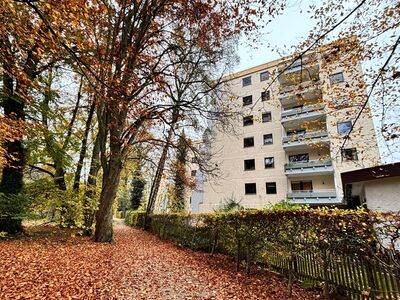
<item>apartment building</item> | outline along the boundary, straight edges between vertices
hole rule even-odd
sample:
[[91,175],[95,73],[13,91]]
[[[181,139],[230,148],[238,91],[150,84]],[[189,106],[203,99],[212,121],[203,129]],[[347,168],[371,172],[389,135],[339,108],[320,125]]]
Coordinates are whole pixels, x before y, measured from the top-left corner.
[[[376,166],[380,160],[373,122],[367,106],[354,124],[355,119],[365,99],[365,88],[360,63],[346,57],[346,53],[338,50],[342,44],[327,46],[313,53],[309,53],[296,61],[289,57],[266,63],[231,75],[227,83],[234,99],[238,117],[232,121],[235,130],[231,132],[224,132],[211,128],[213,135],[211,146],[212,160],[221,172],[218,176],[208,176],[200,182],[194,196],[196,203],[192,207],[193,212],[205,212],[217,209],[225,199],[233,198],[246,208],[262,208],[286,199],[298,204],[323,205],[343,205],[348,191],[344,190],[340,173]],[[349,137],[344,141],[351,130]]]

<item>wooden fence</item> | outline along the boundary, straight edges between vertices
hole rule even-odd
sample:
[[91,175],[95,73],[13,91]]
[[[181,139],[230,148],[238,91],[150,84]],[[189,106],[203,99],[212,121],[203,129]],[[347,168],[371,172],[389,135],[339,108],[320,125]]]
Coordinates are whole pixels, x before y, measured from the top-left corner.
[[348,256],[333,254],[329,254],[327,259],[322,259],[322,256],[310,250],[306,250],[291,257],[288,257],[277,251],[270,248],[265,256],[268,266],[279,273],[287,277],[293,276],[302,281],[321,282],[325,282],[335,287],[338,291],[352,299],[384,299],[395,300],[400,299],[400,276],[398,269],[392,268],[388,265],[376,259],[364,259],[356,255]]

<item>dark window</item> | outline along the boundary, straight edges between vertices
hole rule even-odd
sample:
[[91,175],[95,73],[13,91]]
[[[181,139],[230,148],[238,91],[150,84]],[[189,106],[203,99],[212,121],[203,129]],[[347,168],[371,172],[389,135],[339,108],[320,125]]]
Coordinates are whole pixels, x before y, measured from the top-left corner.
[[252,116],[247,116],[243,118],[243,126],[246,126],[253,125],[254,121],[253,120],[253,116],[251,115]]
[[192,177],[196,176],[196,170],[191,170],[191,176],[194,176]]
[[263,71],[265,72],[261,72],[260,75],[260,81],[265,81],[269,79],[269,72],[267,71]]
[[272,121],[272,117],[271,112],[264,112],[266,113],[262,113],[262,121],[263,123],[270,122]]
[[277,193],[276,182],[266,182],[266,193],[269,194],[275,194]]
[[273,168],[274,166],[274,157],[266,157],[265,159],[264,157],[264,162],[265,168]]
[[256,183],[246,183],[245,186],[245,194],[254,194],[258,193],[256,191]]
[[255,146],[254,145],[254,137],[247,137],[249,138],[244,138],[244,148],[251,147]]
[[270,94],[270,90],[266,91],[263,91],[261,94],[261,100],[264,101],[270,100],[271,96]]
[[198,161],[196,157],[192,157],[191,162],[193,163],[197,163]]
[[308,162],[309,160],[309,154],[307,153],[303,154],[299,154],[293,155],[289,155],[289,162]]
[[248,86],[252,84],[251,77],[252,76],[247,76],[249,77],[242,78],[242,85],[243,87]]
[[329,76],[330,83],[333,84],[337,83],[344,82],[344,77],[342,72],[338,72],[338,73],[333,74]]
[[244,160],[244,170],[255,170],[255,159],[247,159],[249,160]]
[[352,122],[350,121],[344,121],[346,122],[342,122],[337,124],[338,132],[340,134],[348,134],[350,131],[352,126]]
[[243,97],[243,106],[251,105],[253,103],[251,94],[250,96]]
[[265,134],[263,137],[263,144],[266,145],[273,144],[273,138],[272,134]]
[[295,182],[291,182],[291,187],[292,191],[313,191],[312,181],[293,181]]
[[349,160],[355,161],[353,160],[358,160],[358,157],[356,148],[349,148],[347,149],[342,149],[341,153],[342,155],[342,159],[346,161],[351,161]]

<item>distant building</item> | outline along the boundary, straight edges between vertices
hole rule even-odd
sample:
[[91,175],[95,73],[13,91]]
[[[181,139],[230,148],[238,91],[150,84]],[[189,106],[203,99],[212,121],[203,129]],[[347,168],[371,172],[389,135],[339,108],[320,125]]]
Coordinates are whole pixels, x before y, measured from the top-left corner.
[[[315,205],[344,205],[346,201],[342,178],[343,173],[372,167],[381,164],[374,127],[369,109],[365,109],[354,125],[354,118],[365,98],[365,87],[359,62],[344,59],[344,63],[334,62],[332,58],[338,55],[338,47],[325,46],[318,52],[310,53],[290,65],[292,60],[288,58],[273,61],[228,76],[227,84],[234,97],[226,101],[234,101],[239,116],[233,121],[237,134],[222,132],[211,127],[213,137],[210,150],[213,154],[212,160],[220,169],[220,176],[202,179],[201,188],[192,197],[192,212],[205,212],[215,210],[223,200],[233,196],[246,208],[260,208],[287,199],[295,203]],[[342,148],[344,138],[352,128],[351,137]],[[277,75],[278,79],[272,82]]]

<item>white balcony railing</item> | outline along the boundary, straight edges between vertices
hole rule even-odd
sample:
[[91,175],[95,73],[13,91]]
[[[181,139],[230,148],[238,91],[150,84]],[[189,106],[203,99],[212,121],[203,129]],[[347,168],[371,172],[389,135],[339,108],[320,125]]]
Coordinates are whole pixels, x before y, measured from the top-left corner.
[[333,189],[331,190],[326,190],[300,191],[302,190],[297,191],[293,191],[288,193],[288,199],[292,201],[293,203],[302,204],[311,204],[315,205],[332,204],[336,204],[340,203],[340,202],[337,197],[336,191]]
[[310,105],[299,108],[291,109],[283,111],[282,111],[281,115],[282,121],[287,121],[285,120],[312,115],[320,114],[324,112],[324,104],[320,103],[317,104],[311,105]]

